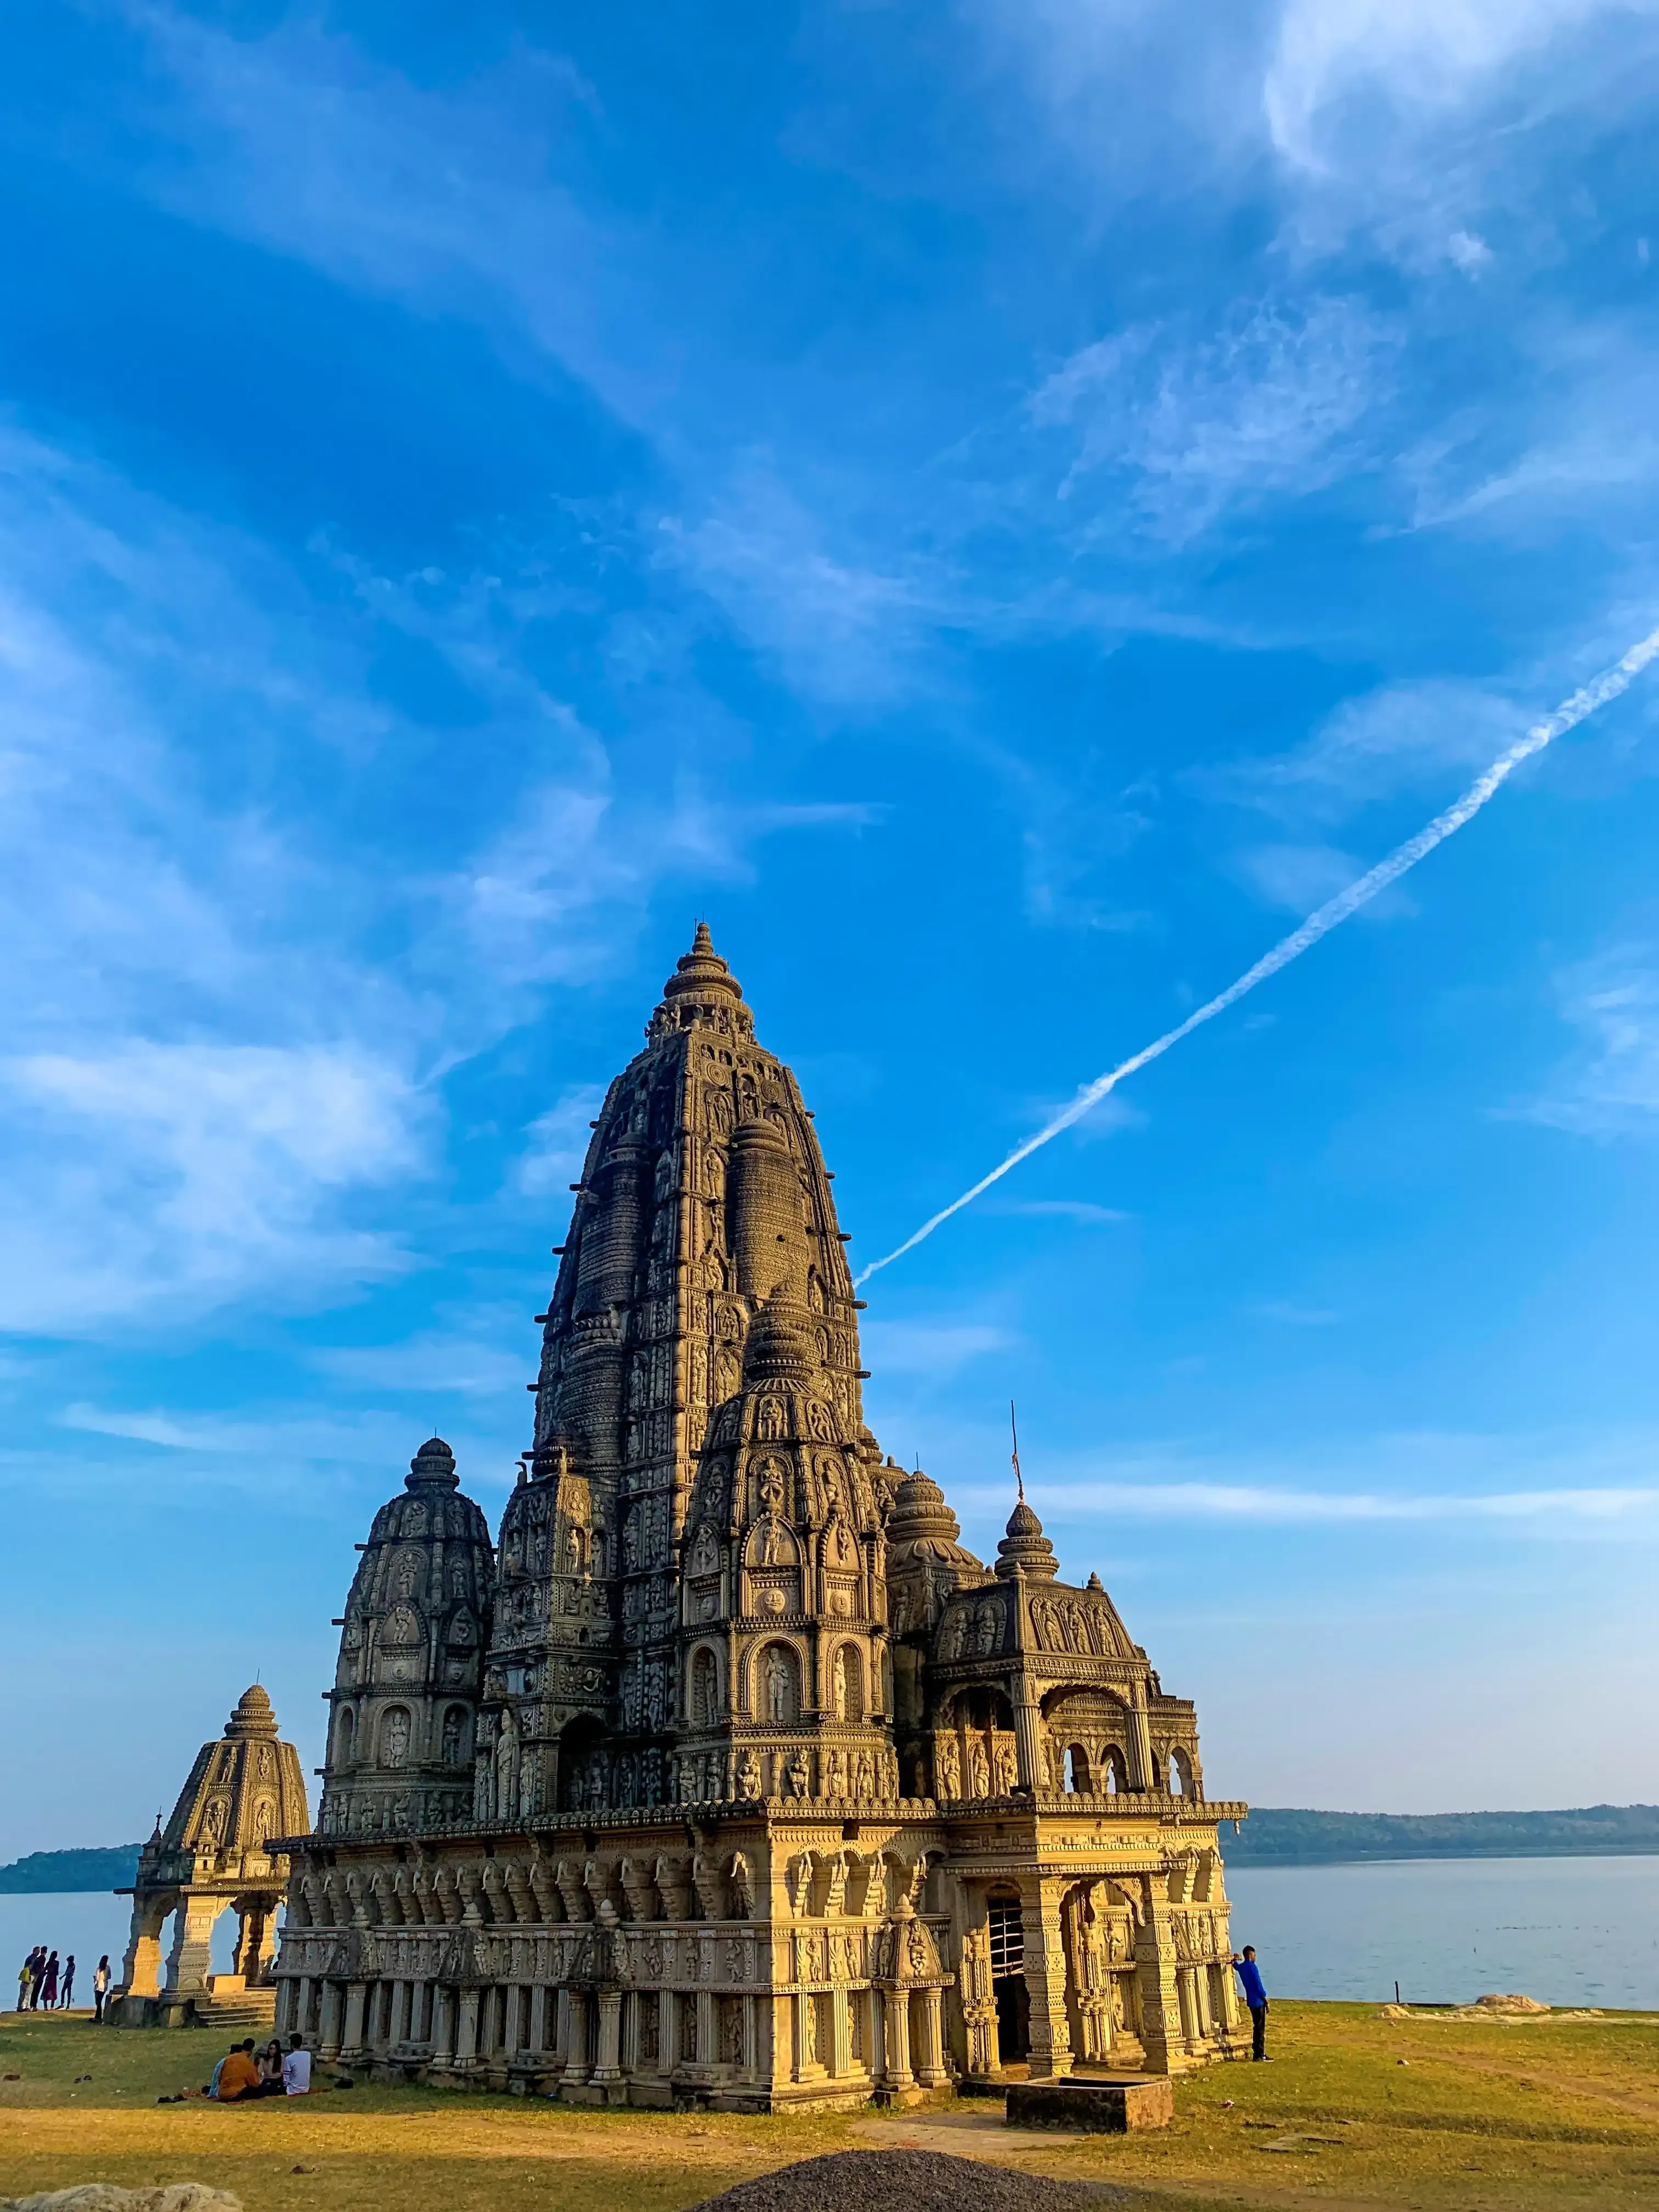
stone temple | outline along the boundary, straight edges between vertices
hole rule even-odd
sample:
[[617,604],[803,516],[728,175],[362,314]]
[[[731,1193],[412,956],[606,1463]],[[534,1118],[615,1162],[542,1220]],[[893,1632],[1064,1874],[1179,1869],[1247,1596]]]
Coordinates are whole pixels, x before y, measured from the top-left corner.
[[349,2073],[534,2092],[599,2104],[781,2111],[913,2100],[959,2081],[1182,2070],[1226,2048],[1238,2028],[1218,1826],[1247,1808],[1206,1800],[1193,1705],[1167,1693],[1098,1580],[1066,1585],[1036,1513],[1019,1498],[993,1565],[973,1556],[939,1486],[884,1457],[862,1417],[859,1314],[827,1170],[794,1075],[759,1044],[738,985],[700,925],[631,1062],[611,1085],[592,1138],[544,1329],[532,1440],[495,1538],[440,1439],[422,1445],[401,1491],[376,1514],[345,1604],[317,1829],[283,1839],[291,1862],[276,2018]]

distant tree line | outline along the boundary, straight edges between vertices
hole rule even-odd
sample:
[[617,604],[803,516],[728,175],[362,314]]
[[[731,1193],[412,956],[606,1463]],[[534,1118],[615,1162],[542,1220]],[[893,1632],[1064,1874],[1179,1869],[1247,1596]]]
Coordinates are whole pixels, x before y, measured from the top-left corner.
[[[1498,1812],[1412,1815],[1337,1813],[1299,1808],[1254,1808],[1237,1835],[1223,1823],[1223,1855],[1231,1865],[1292,1865],[1422,1857],[1659,1854],[1659,1806],[1638,1805],[1531,1812]],[[33,1853],[0,1869],[0,1894],[109,1891],[132,1884],[140,1848],[138,1844]]]
[[1659,1854],[1659,1807],[1639,1804],[1532,1812],[1485,1812],[1422,1815],[1351,1814],[1297,1808],[1253,1808],[1237,1836],[1223,1823],[1223,1856],[1232,1865],[1301,1864],[1421,1857]]
[[115,1847],[76,1849],[34,1853],[0,1868],[0,1893],[7,1894],[105,1891],[131,1886],[136,1876],[140,1845],[136,1843]]

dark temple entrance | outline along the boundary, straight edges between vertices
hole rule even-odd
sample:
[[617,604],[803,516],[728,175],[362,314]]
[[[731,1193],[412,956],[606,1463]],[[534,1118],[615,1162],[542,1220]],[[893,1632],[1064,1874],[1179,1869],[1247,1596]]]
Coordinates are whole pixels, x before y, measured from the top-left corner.
[[1024,1931],[1019,1903],[993,1901],[988,1907],[988,1923],[992,1979],[997,2016],[999,2064],[1005,2065],[1026,2061],[1030,2052],[1030,2000],[1024,1973]]

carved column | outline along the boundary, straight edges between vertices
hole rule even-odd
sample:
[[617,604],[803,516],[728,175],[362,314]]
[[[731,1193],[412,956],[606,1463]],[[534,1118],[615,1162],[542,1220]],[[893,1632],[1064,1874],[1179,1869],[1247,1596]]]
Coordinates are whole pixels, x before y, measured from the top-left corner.
[[205,1991],[211,1961],[210,1942],[212,1929],[225,1904],[223,1899],[185,1893],[176,1917],[174,1942],[167,1960],[165,1986],[167,1995],[189,1995]]
[[1023,1669],[1013,1679],[1014,1726],[1018,1779],[1021,1787],[1036,1791],[1048,1787],[1042,1753],[1042,1726],[1038,1697]]
[[827,2069],[835,2078],[841,2078],[852,2071],[851,2031],[849,1992],[844,1984],[837,1983],[832,1990],[832,2015],[830,2047],[826,2055]]
[[340,1985],[333,1981],[325,1981],[322,1985],[319,2038],[319,2056],[325,2063],[331,2063],[338,2057],[341,2047],[341,2027],[342,1998]]
[[1063,1886],[1059,1881],[1039,1880],[1024,1885],[1022,1916],[1025,1983],[1029,1999],[1030,2041],[1030,2068],[1031,2078],[1063,2077],[1071,2072],[1073,2062],[1066,2004],[1066,1967],[1060,1908]]
[[605,1989],[598,1993],[598,2024],[596,2062],[589,2078],[594,2085],[620,2082],[623,2077],[620,2058],[620,2041],[622,1993],[618,1989]]
[[533,2055],[539,2055],[546,2049],[547,1989],[538,1983],[532,1987],[531,1994],[528,2047]]
[[1127,1747],[1131,1788],[1139,1792],[1153,1789],[1152,1743],[1144,1686],[1138,1681],[1131,1685],[1129,1710],[1130,1739]]
[[367,1984],[361,1981],[352,1981],[347,1987],[340,2057],[349,2062],[362,2057],[367,1994]]
[[935,2087],[945,2085],[950,2079],[944,2057],[942,2008],[942,1991],[937,1985],[922,1991],[922,2045],[916,2070],[918,2078],[926,2087]]
[[910,2063],[908,2004],[908,1994],[902,1986],[891,1986],[882,1992],[884,2020],[884,2084],[890,2091],[902,2091],[914,2087],[915,2079]]
[[458,2069],[471,2066],[477,2054],[481,1991],[475,1986],[459,1990],[456,2011],[457,2024],[454,2058]]
[[177,1898],[171,1893],[164,1899],[143,1898],[135,1899],[129,1944],[125,1960],[121,1987],[123,1993],[137,1996],[155,1996],[159,1991],[161,1954],[161,1931]]
[[1181,2023],[1175,1948],[1168,1898],[1168,1875],[1158,1873],[1144,1875],[1146,1910],[1137,1936],[1136,1965],[1143,2041],[1149,2071],[1168,2074],[1181,2047]]
[[576,2087],[585,2084],[588,2076],[587,2037],[589,1998],[586,1991],[569,1990],[567,2026],[566,2061],[562,2077],[564,2085]]

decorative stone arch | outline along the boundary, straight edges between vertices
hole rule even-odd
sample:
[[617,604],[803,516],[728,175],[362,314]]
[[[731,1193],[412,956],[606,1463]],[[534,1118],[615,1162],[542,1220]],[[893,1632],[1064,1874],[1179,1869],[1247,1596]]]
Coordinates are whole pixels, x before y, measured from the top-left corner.
[[464,1704],[452,1703],[444,1711],[439,1750],[441,1763],[447,1767],[463,1770],[471,1763],[473,1747],[471,1709]]
[[1167,1765],[1168,1785],[1170,1794],[1191,1800],[1195,1795],[1194,1765],[1191,1753],[1186,1747],[1177,1744],[1170,1748]]
[[337,1708],[334,1721],[331,1764],[334,1768],[348,1768],[355,1763],[356,1753],[357,1713],[354,1705],[346,1702]]
[[766,1726],[787,1726],[799,1723],[805,1707],[807,1672],[806,1655],[799,1639],[787,1635],[769,1638],[757,1647],[750,1665],[750,1710],[757,1722]]
[[836,1646],[830,1661],[830,1703],[836,1720],[858,1723],[866,1717],[870,1705],[864,1649],[857,1638],[842,1638]]
[[401,1770],[409,1765],[413,1745],[414,1717],[408,1705],[398,1701],[386,1705],[379,1714],[376,1729],[376,1765],[389,1770]]
[[1127,1794],[1130,1786],[1127,1755],[1122,1746],[1114,1743],[1103,1747],[1100,1764],[1099,1786],[1101,1794],[1110,1795]]
[[1095,1794],[1093,1767],[1087,1747],[1080,1741],[1062,1745],[1060,1758],[1060,1785],[1064,1793],[1088,1796]]
[[686,1670],[686,1719],[692,1729],[709,1729],[717,1725],[725,1709],[724,1672],[721,1652],[714,1642],[706,1641],[696,1644],[689,1654]]
[[580,1714],[566,1724],[558,1740],[557,1796],[561,1810],[599,1810],[609,1802],[607,1732],[602,1723],[591,1715]]

